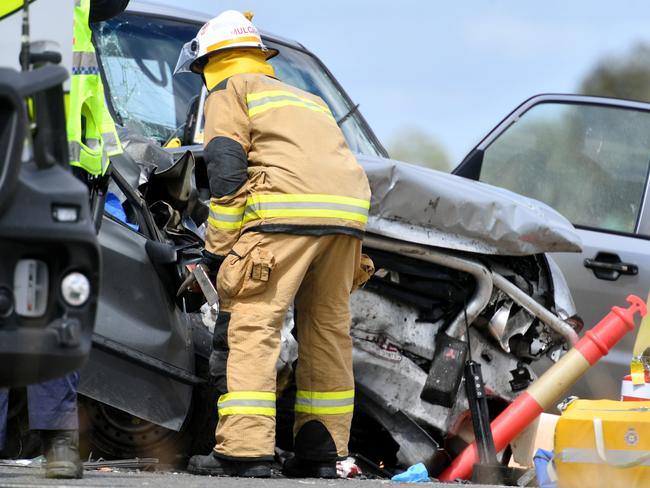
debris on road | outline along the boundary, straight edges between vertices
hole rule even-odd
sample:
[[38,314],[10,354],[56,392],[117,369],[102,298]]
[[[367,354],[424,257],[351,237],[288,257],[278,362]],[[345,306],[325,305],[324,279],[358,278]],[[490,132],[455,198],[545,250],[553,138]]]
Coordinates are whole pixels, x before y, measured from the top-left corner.
[[396,475],[391,478],[391,481],[398,482],[414,483],[419,482],[427,482],[431,481],[429,477],[427,469],[423,463],[419,463],[409,467],[405,472]]
[[153,470],[159,463],[159,459],[155,458],[131,458],[133,459],[105,460],[101,459],[96,461],[88,461],[83,463],[84,470],[99,470],[99,471],[123,469]]
[[359,476],[363,473],[360,467],[356,464],[356,460],[352,457],[348,457],[341,461],[337,461],[336,465],[337,473],[338,478],[354,478]]
[[20,467],[37,468],[41,468],[44,460],[44,456],[38,456],[31,459],[6,459],[0,460],[0,466],[11,467]]

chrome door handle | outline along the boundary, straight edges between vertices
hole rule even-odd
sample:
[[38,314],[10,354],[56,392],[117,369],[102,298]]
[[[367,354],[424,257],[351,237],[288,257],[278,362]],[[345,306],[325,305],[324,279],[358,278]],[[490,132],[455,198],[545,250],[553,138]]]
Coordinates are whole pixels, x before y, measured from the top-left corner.
[[588,258],[584,260],[584,266],[592,270],[597,278],[609,281],[615,281],[622,275],[638,275],[638,266],[631,263],[625,263],[621,261],[619,256],[615,254],[599,252],[594,258]]

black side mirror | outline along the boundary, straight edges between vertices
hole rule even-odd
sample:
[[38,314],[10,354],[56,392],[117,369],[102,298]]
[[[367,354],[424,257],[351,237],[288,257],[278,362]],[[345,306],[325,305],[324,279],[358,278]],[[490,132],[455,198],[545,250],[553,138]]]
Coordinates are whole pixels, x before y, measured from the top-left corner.
[[126,8],[128,6],[129,0],[91,0],[90,5],[89,21],[94,22],[105,21],[123,12]]

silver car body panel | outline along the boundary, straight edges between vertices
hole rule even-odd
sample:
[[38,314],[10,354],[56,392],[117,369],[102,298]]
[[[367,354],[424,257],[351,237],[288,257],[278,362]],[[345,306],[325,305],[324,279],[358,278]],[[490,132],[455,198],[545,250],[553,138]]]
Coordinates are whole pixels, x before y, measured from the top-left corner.
[[456,250],[485,254],[521,256],[555,251],[580,252],[581,241],[573,226],[557,212],[541,202],[516,194],[510,191],[457,176],[397,161],[358,155],[358,159],[366,172],[371,186],[372,196],[368,225],[369,232],[405,241]]

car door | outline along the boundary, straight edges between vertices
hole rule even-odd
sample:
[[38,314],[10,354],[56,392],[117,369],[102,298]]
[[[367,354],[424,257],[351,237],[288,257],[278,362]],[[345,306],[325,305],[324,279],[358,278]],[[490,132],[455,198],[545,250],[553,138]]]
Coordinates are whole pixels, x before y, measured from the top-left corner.
[[[645,298],[650,288],[650,247],[647,218],[644,213],[650,156],[650,105],[627,101],[575,96],[544,95],[532,98],[512,113],[475,148],[454,172],[543,201],[567,217],[577,228],[583,242],[582,253],[556,253],[552,255],[564,273],[572,292],[578,312],[587,328],[593,326],[615,305],[625,305],[626,295],[635,294]],[[634,334],[629,334],[612,352],[591,369],[572,391],[579,396],[597,398],[617,398],[620,394],[620,381],[629,369]]]
[[176,253],[173,247],[160,241],[154,225],[143,201],[126,182],[117,169],[113,167],[99,238],[102,255],[103,268],[92,354],[81,375],[80,393],[101,402],[146,420],[174,430],[180,429],[190,405],[192,387],[198,380],[194,375],[194,354],[188,318],[175,303],[174,294],[175,289],[166,278],[165,267],[176,266]]

